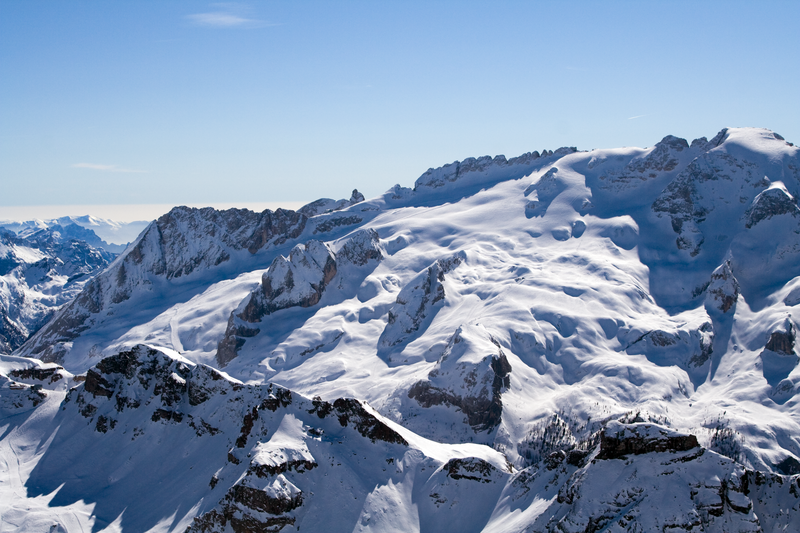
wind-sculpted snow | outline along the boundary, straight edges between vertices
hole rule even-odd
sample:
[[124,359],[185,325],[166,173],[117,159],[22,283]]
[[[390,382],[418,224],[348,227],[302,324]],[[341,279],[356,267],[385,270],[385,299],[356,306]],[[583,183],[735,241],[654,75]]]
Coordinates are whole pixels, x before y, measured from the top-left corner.
[[[54,407],[62,393],[8,376],[9,428],[0,439],[9,466],[8,509],[36,508],[31,517],[69,516],[132,531],[148,529],[210,531],[274,530],[533,531],[787,531],[800,529],[797,476],[800,471],[800,357],[796,343],[800,306],[800,150],[767,129],[736,128],[690,142],[669,135],[650,148],[622,148],[468,160],[424,173],[414,188],[397,186],[381,196],[338,208],[324,202],[303,214],[265,214],[179,210],[136,242],[142,261],[127,252],[19,351],[61,359],[66,382],[76,387],[63,411]],[[112,373],[104,360],[152,346],[159,363],[146,388],[138,378],[151,362]],[[99,455],[100,446],[121,451],[97,479],[83,453]],[[149,464],[167,464],[159,486],[128,473]],[[123,485],[152,499],[123,511]],[[57,473],[56,456],[76,462]]]

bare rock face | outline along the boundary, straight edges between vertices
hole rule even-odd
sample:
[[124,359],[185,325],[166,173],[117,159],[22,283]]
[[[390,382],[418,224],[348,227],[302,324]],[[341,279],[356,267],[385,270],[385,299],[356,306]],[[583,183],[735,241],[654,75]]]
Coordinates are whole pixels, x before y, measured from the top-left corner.
[[659,217],[666,216],[670,218],[673,231],[677,234],[676,245],[679,250],[685,250],[692,259],[699,255],[706,238],[704,231],[721,231],[714,224],[718,211],[721,218],[734,215],[736,219],[744,214],[746,207],[759,192],[769,185],[757,171],[758,166],[751,162],[738,159],[735,155],[715,148],[727,138],[728,130],[723,130],[703,148],[707,151],[697,157],[673,179],[651,206],[653,212]]
[[481,326],[461,326],[452,337],[433,370],[429,374],[427,380],[419,381],[410,388],[407,396],[414,400],[423,408],[429,408],[435,405],[443,405],[456,408],[466,415],[465,422],[470,425],[475,432],[492,431],[499,425],[502,419],[502,394],[510,385],[510,374],[512,369],[501,347]]
[[225,265],[235,253],[253,254],[262,249],[280,245],[299,236],[304,230],[307,218],[299,213],[281,209],[259,213],[243,209],[232,209],[221,211],[210,208],[197,209],[185,207],[176,207],[149,225],[142,233],[110,267],[89,282],[72,302],[60,309],[53,319],[26,343],[20,350],[21,355],[35,356],[43,360],[60,362],[71,347],[70,342],[104,318],[100,313],[107,313],[137,293],[151,291],[154,279],[171,281]]
[[463,459],[452,459],[445,464],[444,469],[447,473],[448,477],[455,480],[464,479],[485,483],[490,483],[498,481],[499,473],[497,468],[491,464],[479,458],[465,458]]
[[350,236],[336,254],[336,259],[341,268],[348,265],[352,265],[357,267],[361,267],[367,264],[371,261],[381,261],[384,257],[380,245],[380,240],[377,232],[372,229],[361,229],[356,231]]
[[707,290],[705,305],[709,313],[727,313],[733,309],[735,312],[735,307],[740,291],[739,283],[734,276],[731,268],[730,261],[727,261],[713,271]]
[[361,267],[372,261],[379,261],[383,259],[376,231],[363,229],[355,232],[346,241],[337,254],[327,244],[314,240],[296,246],[287,257],[280,256],[276,258],[262,278],[261,286],[251,293],[240,309],[231,313],[224,338],[219,343],[216,359],[223,366],[235,358],[247,338],[257,335],[261,329],[256,325],[265,317],[280,310],[295,307],[311,307],[317,305],[326,289],[341,268]]
[[252,323],[258,321],[263,317],[278,310],[296,306],[309,307],[318,303],[326,286],[336,274],[336,262],[333,252],[322,242],[313,240],[303,245],[297,245],[291,252],[288,258],[280,256],[275,259],[267,272],[262,277],[261,292],[255,292],[240,316],[245,320]]
[[774,187],[766,190],[758,194],[754,200],[751,206],[745,213],[745,224],[748,229],[765,220],[769,220],[773,217],[787,214],[797,219],[800,215],[800,209],[797,205],[795,199],[784,189],[780,187]]
[[249,471],[246,477],[231,487],[219,504],[219,508],[195,518],[187,533],[220,533],[231,530],[237,533],[257,532],[276,533],[284,527],[295,523],[296,517],[286,515],[301,506],[303,502],[303,492],[282,475],[277,475],[270,485],[265,487],[251,486],[252,479]]
[[520,178],[530,173],[534,165],[540,163],[539,158],[551,158],[555,160],[578,150],[573,147],[562,147],[555,151],[544,150],[541,154],[537,151],[531,152],[509,159],[502,155],[494,157],[484,156],[477,158],[468,158],[462,161],[458,161],[436,168],[429,169],[416,180],[414,187],[414,192],[444,188],[458,181],[465,182],[492,179],[492,176],[502,174],[506,180],[510,177]]
[[[598,180],[598,189],[613,192],[615,196],[639,189],[642,185],[652,181],[665,173],[671,172],[679,166],[682,154],[690,149],[689,145],[685,139],[669,135],[660,140],[646,156],[634,158],[621,168],[612,166],[606,159],[594,160],[588,164],[590,169],[597,167],[602,170]],[[698,153],[695,148],[691,152]]]
[[667,428],[647,423],[623,424],[617,421],[613,421],[608,423],[601,436],[600,452],[596,458],[601,459],[618,459],[630,455],[658,452],[676,452],[687,451],[699,446],[697,439],[694,435],[681,434]]
[[777,329],[771,333],[763,351],[760,355],[764,377],[773,388],[773,397],[785,396],[785,392],[793,392],[795,385],[788,377],[798,364],[800,360],[795,352],[795,327],[791,320],[787,319],[781,329]]
[[388,314],[388,322],[380,337],[378,344],[382,349],[389,349],[410,339],[420,328],[425,321],[434,314],[436,308],[442,305],[445,297],[445,289],[443,285],[445,275],[457,267],[463,260],[462,255],[455,255],[449,258],[438,260],[421,272],[414,278],[400,291],[395,302]]

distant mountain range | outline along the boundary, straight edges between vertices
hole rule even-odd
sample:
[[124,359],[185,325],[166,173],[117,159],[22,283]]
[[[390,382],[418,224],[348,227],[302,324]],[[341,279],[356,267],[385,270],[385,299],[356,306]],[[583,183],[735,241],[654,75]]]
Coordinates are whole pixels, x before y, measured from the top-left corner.
[[140,233],[151,221],[120,222],[86,215],[84,216],[68,216],[46,220],[12,221],[8,220],[0,221],[0,227],[13,232],[23,237],[40,230],[55,226],[60,226],[64,228],[75,226],[91,231],[95,235],[77,232],[73,228],[74,237],[84,241],[93,246],[104,249],[109,252],[116,253],[122,252],[129,243],[136,239]]
[[[800,531],[800,371],[796,338],[800,315],[800,150],[769,129],[733,128],[691,142],[669,135],[653,147],[579,151],[573,148],[469,159],[426,171],[411,188],[396,186],[378,198],[322,199],[293,212],[176,208],[149,224],[113,262],[82,241],[102,259],[78,292],[18,347],[0,359],[0,443],[0,517],[19,531],[399,531],[595,532],[599,531]],[[26,236],[4,233],[16,278],[46,250]],[[77,229],[47,229],[54,243]]]
[[54,225],[39,229],[30,229],[17,234],[0,228],[0,352],[10,352],[20,347],[25,340],[48,320],[58,308],[71,301],[94,275],[104,270],[117,255],[95,245],[100,239],[93,232],[71,223],[65,227]]

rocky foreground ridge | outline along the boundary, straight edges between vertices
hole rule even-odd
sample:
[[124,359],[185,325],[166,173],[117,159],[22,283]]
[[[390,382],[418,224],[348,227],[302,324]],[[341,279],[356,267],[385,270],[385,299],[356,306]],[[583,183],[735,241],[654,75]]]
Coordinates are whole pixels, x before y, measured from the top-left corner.
[[[313,400],[276,385],[246,385],[210,367],[189,362],[175,353],[141,345],[104,359],[80,378],[55,365],[16,363],[17,368],[2,375],[2,414],[15,420],[15,441],[26,430],[50,442],[41,454],[20,453],[21,466],[35,462],[25,485],[30,503],[48,494],[49,503],[26,509],[14,507],[4,510],[4,523],[30,529],[54,524],[55,530],[71,531],[77,519],[53,513],[82,501],[93,502],[94,531],[114,524],[122,530],[142,531],[165,526],[187,532],[302,531],[360,530],[619,531],[777,531],[796,522],[800,475],[785,476],[750,470],[698,444],[695,436],[680,433],[633,416],[600,424],[592,437],[572,448],[554,451],[536,465],[516,469],[502,454],[483,445],[440,445],[417,436],[376,413],[371,407],[355,399]],[[45,422],[35,420],[37,411],[48,411]]]
[[[176,208],[158,220],[13,355],[3,358],[6,435],[0,439],[0,453],[9,465],[5,510],[36,506],[39,518],[114,530],[285,531],[347,530],[458,531],[770,531],[799,529],[797,476],[800,472],[797,327],[800,298],[800,150],[769,130],[736,127],[692,142],[669,135],[653,147],[581,151],[568,148],[520,156],[470,159],[425,172],[410,189],[399,185],[375,199],[320,200],[296,212]],[[149,495],[137,504],[122,498],[128,490]],[[100,461],[102,449],[125,450]],[[46,369],[48,380],[24,381]]]

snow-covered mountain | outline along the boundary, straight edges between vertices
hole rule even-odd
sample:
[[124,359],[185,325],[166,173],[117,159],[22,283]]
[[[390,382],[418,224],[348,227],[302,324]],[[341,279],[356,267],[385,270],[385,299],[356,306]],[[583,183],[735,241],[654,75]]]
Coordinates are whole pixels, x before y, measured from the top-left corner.
[[92,276],[106,268],[116,255],[101,248],[92,246],[91,242],[99,238],[92,232],[74,224],[64,227],[56,225],[18,235],[0,228],[0,353],[7,353],[17,348],[52,316],[58,308],[73,299]]
[[3,419],[9,424],[0,443],[0,455],[10,466],[1,487],[3,520],[33,532],[45,526],[115,531],[676,531],[785,531],[800,529],[800,437],[796,335],[800,300],[800,150],[769,130],[737,127],[690,143],[669,135],[653,147],[579,151],[571,147],[520,156],[470,159],[426,171],[410,189],[397,185],[379,198],[317,201],[296,212],[176,208],[160,218],[15,353],[3,358]]
[[77,232],[74,237],[85,241],[95,247],[117,254],[123,251],[128,243],[132,242],[149,223],[148,221],[121,222],[87,215],[82,216],[68,216],[45,220],[37,219],[26,221],[14,221],[8,220],[0,221],[0,227],[14,232],[23,237],[40,230],[56,226],[64,228],[75,226],[91,231],[91,233],[83,232],[78,236]]

